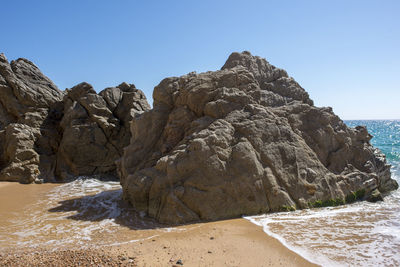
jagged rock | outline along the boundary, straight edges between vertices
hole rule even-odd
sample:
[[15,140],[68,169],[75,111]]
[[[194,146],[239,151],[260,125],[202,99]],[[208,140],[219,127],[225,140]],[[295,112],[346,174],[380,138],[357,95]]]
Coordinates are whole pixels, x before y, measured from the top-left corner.
[[7,126],[5,130],[5,151],[6,161],[10,163],[2,170],[3,179],[8,180],[17,180],[28,183],[33,181],[33,179],[37,179],[39,175],[39,154],[34,150],[34,146],[38,133],[36,128],[32,128],[24,124],[14,123]]
[[72,178],[78,175],[101,174],[110,174],[116,176],[116,166],[114,162],[122,155],[122,150],[129,142],[130,137],[129,122],[134,116],[150,108],[143,93],[132,85],[124,83],[116,87],[108,88],[97,94],[89,84],[83,83],[65,92],[60,91],[52,81],[41,73],[37,66],[28,60],[24,59],[9,62],[4,55],[0,53],[0,180],[17,181],[24,183],[61,180]]
[[9,64],[4,54],[0,54],[0,142],[3,148],[1,152],[0,180],[17,181],[28,183],[41,179],[48,180],[54,178],[53,172],[55,165],[55,154],[57,150],[59,139],[59,134],[56,125],[61,113],[63,93],[45,76],[40,71],[33,63],[25,59],[20,59],[13,61]]
[[223,69],[229,69],[238,66],[242,66],[252,73],[258,84],[261,90],[255,91],[261,95],[256,96],[259,100],[260,104],[268,106],[282,106],[294,100],[297,100],[313,106],[313,102],[309,97],[308,93],[291,77],[289,77],[286,71],[275,67],[262,58],[257,56],[252,56],[247,50],[242,53],[232,53],[222,68]]
[[328,108],[317,108],[304,90],[286,72],[271,65],[264,59],[253,56],[248,52],[232,54],[220,71],[166,78],[154,90],[153,96],[154,100],[153,109],[133,119],[131,126],[132,138],[118,165],[124,197],[139,211],[143,211],[163,223],[183,223],[200,220],[215,220],[272,211],[290,210],[327,205],[334,205],[366,198],[373,192],[385,192],[397,188],[397,184],[390,176],[390,170],[384,156],[369,144],[370,136],[364,127],[350,129]]
[[68,90],[64,98],[64,116],[60,123],[63,133],[57,156],[57,169],[56,173],[65,180],[78,175],[110,174],[116,176],[116,168],[115,161],[121,157],[123,148],[128,145],[130,140],[129,123],[133,117],[150,108],[142,91],[136,89],[134,85],[130,85],[123,83],[117,87],[107,88],[98,94],[94,90],[90,84],[82,83]]

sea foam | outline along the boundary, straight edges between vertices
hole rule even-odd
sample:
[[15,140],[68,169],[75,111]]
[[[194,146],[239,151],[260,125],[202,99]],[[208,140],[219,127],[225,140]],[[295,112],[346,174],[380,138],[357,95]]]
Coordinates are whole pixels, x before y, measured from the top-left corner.
[[132,207],[122,200],[122,191],[119,181],[104,181],[90,177],[80,177],[74,181],[60,185],[51,190],[38,202],[26,206],[22,216],[18,216],[12,219],[5,230],[0,228],[0,244],[12,247],[37,247],[60,248],[79,247],[83,248],[97,246],[131,243],[146,239],[155,235],[141,231],[140,233],[129,231],[137,229],[155,229],[160,232],[167,232],[172,230],[168,228],[164,229],[153,220],[134,211]]
[[[267,234],[274,237],[287,247],[312,262],[325,266],[400,266],[400,191],[396,190],[386,197],[383,202],[372,203],[366,202],[360,202],[348,205],[290,212],[269,214],[246,217],[245,218],[262,227]],[[370,133],[374,136],[371,142],[386,154],[388,161],[392,166],[392,176],[400,183],[400,121],[346,121],[349,126],[366,125]]]

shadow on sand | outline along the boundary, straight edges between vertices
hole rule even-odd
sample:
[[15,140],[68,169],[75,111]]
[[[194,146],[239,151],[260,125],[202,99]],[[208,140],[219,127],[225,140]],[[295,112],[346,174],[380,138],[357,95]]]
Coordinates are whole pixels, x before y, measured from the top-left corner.
[[153,219],[141,214],[133,209],[127,202],[122,199],[122,189],[117,190],[104,191],[94,195],[84,196],[67,200],[59,201],[59,206],[49,209],[49,212],[68,212],[75,211],[78,213],[66,217],[69,219],[83,221],[99,222],[105,220],[112,220],[116,223],[134,230],[143,230],[170,227],[169,226],[160,224]]

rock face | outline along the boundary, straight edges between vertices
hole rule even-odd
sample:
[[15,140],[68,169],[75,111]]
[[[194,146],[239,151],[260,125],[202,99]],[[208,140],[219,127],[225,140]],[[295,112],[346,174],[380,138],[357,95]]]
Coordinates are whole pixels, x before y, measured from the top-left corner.
[[60,136],[56,126],[62,111],[62,102],[63,93],[45,76],[40,71],[33,63],[25,59],[20,59],[13,61],[9,64],[3,53],[0,58],[0,141],[2,149],[1,151],[0,180],[17,181],[28,183],[46,177],[52,180],[57,148]]
[[65,92],[60,91],[33,63],[25,59],[19,59],[9,63],[4,54],[0,55],[0,181],[18,181],[24,183],[63,180],[80,175],[105,174],[116,175],[116,166],[114,162],[122,155],[122,148],[128,144],[130,139],[129,122],[134,116],[150,108],[143,93],[132,85],[124,83],[116,87],[108,88],[97,94],[89,84],[80,84]]
[[57,163],[56,174],[65,180],[80,175],[108,174],[116,176],[116,168],[115,161],[121,157],[123,148],[129,144],[130,136],[129,123],[134,116],[150,108],[142,91],[136,89],[134,85],[123,83],[119,86],[105,89],[97,94],[90,84],[82,83],[65,92],[64,101],[64,115],[60,124],[63,133],[57,155]]
[[364,127],[349,128],[328,108],[317,108],[302,87],[283,70],[270,65],[265,59],[244,52],[232,54],[220,71],[166,78],[153,90],[154,105],[152,109],[134,118],[131,124],[132,138],[118,165],[124,197],[139,211],[143,211],[163,223],[183,223],[201,220],[214,220],[273,211],[289,210],[328,205],[337,205],[365,198],[392,190],[399,186],[390,176],[390,167],[382,154],[368,143],[371,137]]

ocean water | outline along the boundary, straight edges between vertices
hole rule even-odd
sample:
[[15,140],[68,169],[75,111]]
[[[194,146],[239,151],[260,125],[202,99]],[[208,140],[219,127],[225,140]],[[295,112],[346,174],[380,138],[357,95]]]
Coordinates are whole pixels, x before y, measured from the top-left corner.
[[[265,232],[281,241],[284,245],[312,262],[325,266],[400,266],[400,191],[398,190],[387,195],[383,202],[372,203],[366,202],[360,202],[348,205],[284,213],[278,213],[247,217],[245,218],[258,225],[262,226]],[[382,151],[386,156],[388,161],[392,166],[392,177],[400,183],[400,120],[371,120],[357,121],[344,121],[349,126],[366,125],[369,132],[374,136],[371,143]]]

